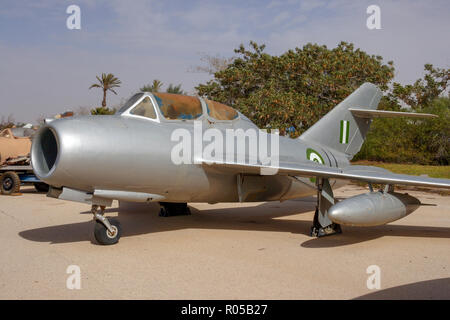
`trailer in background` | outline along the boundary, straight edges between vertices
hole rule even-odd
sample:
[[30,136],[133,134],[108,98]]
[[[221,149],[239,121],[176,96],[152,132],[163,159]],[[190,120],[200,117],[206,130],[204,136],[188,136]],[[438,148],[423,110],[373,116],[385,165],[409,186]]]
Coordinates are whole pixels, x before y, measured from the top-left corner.
[[35,188],[38,192],[48,192],[49,186],[41,181],[35,176],[31,165],[8,165],[6,166],[0,166],[0,183],[1,194],[5,195],[9,195],[20,192],[20,186],[27,184],[33,184]]
[[20,192],[20,186],[24,184],[33,184],[35,188],[38,192],[47,192],[49,188],[48,185],[39,180],[34,174],[31,164],[30,157],[31,139],[35,131],[29,124],[29,127],[11,128],[6,128],[0,131],[0,188],[1,194],[9,195]]

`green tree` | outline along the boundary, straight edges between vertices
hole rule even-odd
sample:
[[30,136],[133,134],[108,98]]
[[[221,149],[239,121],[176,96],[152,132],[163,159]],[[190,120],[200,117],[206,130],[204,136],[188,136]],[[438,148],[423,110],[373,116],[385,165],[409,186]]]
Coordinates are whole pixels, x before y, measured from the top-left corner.
[[423,108],[423,111],[438,115],[438,118],[434,118],[429,120],[426,126],[422,126],[420,135],[424,137],[423,141],[425,145],[427,153],[430,154],[430,158],[433,163],[444,165],[450,165],[450,96],[442,97],[436,98],[430,106]]
[[443,69],[435,68],[430,64],[425,64],[425,74],[423,79],[419,79],[411,85],[402,85],[398,83],[393,83],[393,89],[381,100],[380,109],[407,111],[413,111],[436,114],[437,118],[423,120],[401,119],[374,119],[366,140],[360,152],[355,156],[355,160],[367,160],[393,162],[403,162],[425,164],[437,164],[446,165],[450,164],[450,99],[448,91],[450,69]]
[[450,79],[450,69],[435,68],[432,64],[425,64],[424,68],[425,74],[423,78],[415,81],[414,84],[403,86],[398,83],[394,83],[391,96],[401,101],[406,104],[414,110],[421,111],[422,109],[430,107],[438,97],[447,92]]
[[260,127],[279,128],[281,134],[287,134],[287,129],[292,127],[296,129],[288,133],[293,137],[298,136],[313,124],[359,86],[365,82],[371,82],[386,90],[395,73],[392,61],[384,65],[382,57],[370,55],[359,49],[355,49],[352,43],[341,42],[336,48],[331,49],[315,44],[308,44],[300,48],[291,49],[279,56],[273,56],[264,52],[265,45],[259,45],[251,40],[249,50],[242,45],[234,52],[238,55],[224,69],[214,73],[214,79],[204,84],[200,84],[196,88],[198,95],[233,106],[242,112]]
[[177,85],[169,84],[168,88],[166,90],[167,93],[180,94],[185,94],[183,90],[181,88],[181,84]]
[[[145,85],[139,89],[142,92],[161,92],[161,91],[163,84],[161,81],[156,79],[157,80],[153,80],[152,84],[149,84]],[[167,93],[180,94],[185,94],[183,90],[181,88],[181,84],[177,85],[173,85],[174,84],[170,83],[166,90]]]
[[112,88],[115,88],[120,87],[121,81],[116,77],[113,74],[109,73],[108,74],[102,73],[101,78],[98,76],[96,76],[98,83],[92,84],[89,88],[89,89],[94,88],[100,88],[104,91],[103,92],[102,108],[107,110],[100,111],[105,113],[96,113],[96,109],[91,111],[92,114],[111,114],[107,112],[113,112],[107,108],[106,105],[106,100],[107,92],[110,91],[117,95],[116,91]]
[[110,108],[99,107],[94,109],[93,109],[90,111],[91,115],[110,115],[115,114],[116,110],[115,108],[109,109]]
[[142,92],[160,92],[161,88],[162,88],[163,84],[160,80],[154,79],[156,80],[153,80],[152,84],[149,84],[145,85],[139,89]]

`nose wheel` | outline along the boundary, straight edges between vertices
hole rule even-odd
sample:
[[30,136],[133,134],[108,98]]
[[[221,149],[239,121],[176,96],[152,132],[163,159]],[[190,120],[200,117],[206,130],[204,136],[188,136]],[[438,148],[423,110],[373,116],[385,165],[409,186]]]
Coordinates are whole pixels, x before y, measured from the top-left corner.
[[99,244],[104,245],[111,245],[116,243],[119,241],[121,234],[121,226],[119,221],[115,219],[107,219],[104,215],[104,211],[105,207],[103,206],[93,205],[91,211],[93,213],[95,222],[94,233],[95,238]]

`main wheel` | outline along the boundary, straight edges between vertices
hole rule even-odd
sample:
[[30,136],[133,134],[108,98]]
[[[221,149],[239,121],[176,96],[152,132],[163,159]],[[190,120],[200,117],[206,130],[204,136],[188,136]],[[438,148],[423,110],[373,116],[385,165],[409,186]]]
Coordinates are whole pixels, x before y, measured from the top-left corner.
[[18,193],[20,190],[20,179],[18,175],[14,172],[10,171],[4,173],[1,177],[1,193],[5,195],[10,195],[14,193]]
[[40,182],[38,182],[33,184],[37,192],[48,192],[49,190],[49,185],[45,184],[47,183]]
[[109,221],[111,225],[114,232],[112,234],[104,225],[104,224],[98,221],[95,222],[94,234],[95,238],[99,244],[106,245],[111,245],[116,243],[119,241],[121,234],[121,227],[120,222],[114,219],[109,219]]

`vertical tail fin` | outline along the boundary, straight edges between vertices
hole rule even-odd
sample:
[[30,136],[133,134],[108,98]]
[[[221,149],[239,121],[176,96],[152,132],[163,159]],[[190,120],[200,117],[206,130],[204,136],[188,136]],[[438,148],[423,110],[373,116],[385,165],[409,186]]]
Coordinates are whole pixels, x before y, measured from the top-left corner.
[[382,95],[381,90],[376,86],[370,83],[365,83],[335,107],[321,119],[300,136],[300,139],[313,142],[346,154],[350,159],[360,150],[370,126],[371,120],[366,118],[354,117],[348,109],[353,108],[376,110]]

